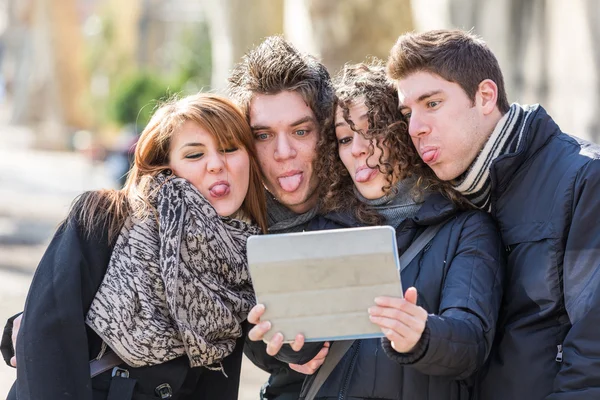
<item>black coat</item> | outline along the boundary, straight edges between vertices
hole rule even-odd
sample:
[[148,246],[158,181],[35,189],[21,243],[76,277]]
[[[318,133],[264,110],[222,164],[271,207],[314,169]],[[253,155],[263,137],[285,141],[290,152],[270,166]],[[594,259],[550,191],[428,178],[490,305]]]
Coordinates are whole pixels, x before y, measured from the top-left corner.
[[535,106],[533,115],[525,128],[521,146],[515,154],[501,157],[494,161],[491,168],[492,188],[492,215],[498,222],[508,253],[506,290],[499,321],[496,345],[490,358],[490,366],[482,386],[482,400],[600,399],[600,224],[600,147],[564,134],[541,106]]
[[[486,359],[492,345],[498,311],[500,306],[504,265],[504,252],[495,224],[487,214],[479,211],[458,212],[449,201],[438,195],[430,195],[415,218],[402,223],[396,232],[399,254],[403,253],[426,226],[448,220],[436,236],[404,270],[401,274],[403,289],[413,286],[418,290],[418,304],[434,315],[429,316],[423,336],[413,353],[401,354],[394,351],[387,339],[368,339],[356,341],[331,374],[317,395],[318,399],[464,399],[472,399],[473,378]],[[311,225],[311,230],[333,229],[358,226],[350,217],[341,215],[330,215],[316,218]],[[320,345],[296,354],[287,345],[278,356],[282,361],[297,362],[312,358]]]
[[[90,379],[89,360],[97,356],[101,347],[101,340],[85,323],[85,316],[107,269],[112,249],[108,242],[106,229],[97,229],[89,238],[83,231],[79,222],[74,217],[60,226],[37,268],[31,284],[17,341],[17,365],[16,398],[14,387],[9,400],[60,400],[64,399],[91,400],[106,399],[111,370]],[[141,368],[131,368],[123,365],[138,382],[134,399],[156,399],[155,388],[164,383],[169,383],[177,394],[173,399],[183,400],[220,399],[237,400],[238,393],[243,341],[241,336],[233,353],[222,362],[228,379],[221,372],[200,368],[190,368],[187,357],[181,357],[160,365]]]

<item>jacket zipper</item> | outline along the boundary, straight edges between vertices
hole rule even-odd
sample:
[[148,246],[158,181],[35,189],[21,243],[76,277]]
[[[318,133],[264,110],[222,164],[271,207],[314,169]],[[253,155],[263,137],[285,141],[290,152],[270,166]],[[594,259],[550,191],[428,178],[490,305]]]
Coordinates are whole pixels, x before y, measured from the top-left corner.
[[338,400],[344,400],[348,386],[350,377],[353,372],[356,361],[360,347],[361,343],[360,339],[356,342],[356,346],[348,371],[344,380],[344,384],[338,398]]
[[557,354],[555,360],[556,362],[561,363],[562,363],[563,359],[563,347],[560,343],[558,346],[557,344]]

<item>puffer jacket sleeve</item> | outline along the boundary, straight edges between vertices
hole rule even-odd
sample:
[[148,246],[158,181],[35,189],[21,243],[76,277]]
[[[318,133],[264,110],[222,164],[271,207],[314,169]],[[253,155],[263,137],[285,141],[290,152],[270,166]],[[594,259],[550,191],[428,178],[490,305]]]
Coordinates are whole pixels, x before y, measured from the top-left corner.
[[425,331],[416,347],[412,353],[398,353],[391,346],[389,340],[383,338],[383,347],[389,357],[399,363],[407,365],[425,374],[450,376],[456,379],[464,379],[470,376],[483,365],[491,349],[502,295],[502,288],[505,265],[505,257],[499,234],[495,224],[489,215],[478,211],[471,211],[466,213],[463,225],[455,223],[452,229],[452,234],[460,236],[454,257],[448,259],[447,275],[442,290],[439,315],[430,314],[427,319]]
[[580,170],[572,188],[573,192],[572,218],[565,249],[563,269],[563,283],[565,303],[571,326],[563,343],[563,359],[560,370],[555,379],[553,393],[546,399],[551,400],[572,400],[600,398],[600,342],[598,338],[600,323],[600,227],[598,223],[600,219],[600,160],[592,159]]
[[89,352],[85,321],[85,314],[101,281],[107,266],[110,252],[105,232],[86,238],[76,219],[71,219],[60,226],[37,268],[30,287],[16,344],[17,364],[17,395],[19,400],[55,400],[69,398],[81,400],[92,400],[91,380],[89,369]]

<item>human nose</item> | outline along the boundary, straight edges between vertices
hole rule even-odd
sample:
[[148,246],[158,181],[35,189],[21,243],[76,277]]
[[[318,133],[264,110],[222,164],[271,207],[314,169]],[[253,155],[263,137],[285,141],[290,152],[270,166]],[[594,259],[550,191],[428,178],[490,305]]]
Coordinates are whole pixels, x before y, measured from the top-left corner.
[[351,152],[354,157],[359,157],[362,155],[367,154],[370,141],[365,138],[359,133],[355,132],[352,143]]
[[276,147],[274,157],[278,161],[296,157],[296,151],[290,138],[285,133],[277,135]]
[[430,127],[426,120],[419,115],[413,112],[410,117],[408,129],[410,136],[414,138],[418,138],[427,135],[430,131]]
[[207,170],[211,173],[217,173],[221,172],[224,168],[225,164],[225,156],[224,154],[216,153],[218,154],[214,154],[208,158],[207,166]]

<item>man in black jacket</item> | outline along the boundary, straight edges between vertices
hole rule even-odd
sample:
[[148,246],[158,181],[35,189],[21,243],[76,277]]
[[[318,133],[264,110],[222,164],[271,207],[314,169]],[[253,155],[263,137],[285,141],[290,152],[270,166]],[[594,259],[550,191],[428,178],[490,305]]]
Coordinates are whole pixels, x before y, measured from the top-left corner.
[[[229,79],[229,94],[242,108],[246,114],[254,135],[257,155],[267,192],[267,209],[269,221],[269,233],[302,232],[316,214],[318,179],[313,169],[317,142],[331,114],[333,105],[333,88],[328,70],[316,58],[300,52],[279,35],[268,38],[245,55],[240,63],[234,68]],[[298,399],[306,373],[321,365],[328,349],[312,346],[317,354],[313,360],[306,360],[308,365],[289,365],[268,355],[264,343],[248,341],[244,351],[250,360],[271,375],[261,394],[263,399],[292,400]]]
[[597,223],[600,217],[600,147],[563,133],[541,106],[524,106],[508,103],[501,71],[494,55],[482,40],[467,32],[442,30],[401,36],[392,50],[387,66],[388,74],[397,84],[401,111],[408,121],[411,139],[422,159],[441,179],[449,181],[475,205],[489,212],[498,222],[508,255],[507,281],[494,349],[481,382],[481,399],[568,400],[600,398],[600,344],[597,327],[592,322],[597,321],[600,308],[600,229]]

